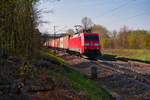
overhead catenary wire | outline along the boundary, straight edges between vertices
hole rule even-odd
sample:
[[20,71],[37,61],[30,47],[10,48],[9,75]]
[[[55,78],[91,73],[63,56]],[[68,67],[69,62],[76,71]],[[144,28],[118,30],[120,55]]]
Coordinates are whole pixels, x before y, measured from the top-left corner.
[[127,18],[126,20],[129,20],[137,17],[146,15],[150,14],[150,12],[143,12],[145,13],[140,13]]
[[[126,18],[121,20],[122,21],[127,21],[135,18],[138,17],[150,14],[150,12],[143,12],[145,13],[140,13]],[[112,22],[108,22],[111,23],[116,23],[121,21],[110,21]]]
[[101,15],[100,17],[102,17],[115,11],[118,10],[123,7],[126,6],[132,2],[136,1],[137,0],[132,0],[128,2],[123,3],[125,4],[119,5],[119,6],[109,10],[109,11]]

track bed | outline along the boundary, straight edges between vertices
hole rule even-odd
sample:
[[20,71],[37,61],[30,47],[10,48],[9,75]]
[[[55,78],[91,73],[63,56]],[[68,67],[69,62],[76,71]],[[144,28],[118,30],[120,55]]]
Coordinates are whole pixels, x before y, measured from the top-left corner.
[[65,59],[65,61],[75,67],[73,68],[75,69],[86,75],[87,77],[91,78],[91,69],[94,65],[95,66],[98,68],[98,79],[95,81],[101,85],[104,85],[108,87],[110,89],[116,92],[127,100],[150,100],[150,64],[146,64],[133,61],[123,61],[107,58],[103,58],[103,57],[95,59],[89,59],[80,57],[75,55],[71,55],[67,53],[63,53],[63,51],[57,51],[57,56],[59,56]]

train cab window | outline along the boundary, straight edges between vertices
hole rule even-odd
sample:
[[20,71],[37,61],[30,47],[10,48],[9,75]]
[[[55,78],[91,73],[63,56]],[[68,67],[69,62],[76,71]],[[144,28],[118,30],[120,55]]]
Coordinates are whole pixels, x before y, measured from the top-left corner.
[[80,34],[76,34],[71,37],[78,37],[79,35]]
[[84,35],[84,39],[85,41],[90,40],[99,41],[99,36],[97,35]]

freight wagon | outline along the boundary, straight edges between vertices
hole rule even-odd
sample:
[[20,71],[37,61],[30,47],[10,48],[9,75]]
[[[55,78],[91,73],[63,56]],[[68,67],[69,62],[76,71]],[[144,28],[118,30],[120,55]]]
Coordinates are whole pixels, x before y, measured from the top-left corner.
[[101,43],[99,33],[79,33],[81,34],[76,34],[72,36],[69,36],[69,35],[53,40],[47,41],[45,44],[45,46],[54,48],[58,48],[65,49],[71,51],[77,52],[81,54],[88,55],[100,55],[101,53]]

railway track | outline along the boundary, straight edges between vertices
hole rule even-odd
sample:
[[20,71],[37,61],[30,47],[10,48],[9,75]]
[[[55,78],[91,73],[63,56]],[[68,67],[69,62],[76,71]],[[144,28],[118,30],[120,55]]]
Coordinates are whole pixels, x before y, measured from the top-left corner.
[[101,77],[101,74],[102,73],[99,73],[99,77],[100,77],[98,81],[100,80],[106,82],[110,82],[110,86],[114,87],[112,88],[117,88],[122,90],[120,91],[124,93],[123,94],[134,96],[138,100],[150,100],[150,73],[148,73],[149,71],[142,69],[141,70],[143,71],[140,71],[140,68],[136,67],[138,66],[133,66],[126,64],[120,64],[115,61],[107,61],[97,59],[99,60],[95,61],[91,61],[96,67],[97,65],[100,71],[99,72],[105,72],[103,71],[102,71],[102,67],[106,71],[108,70],[110,72],[111,70],[111,73],[104,74],[106,75]]
[[106,65],[108,66],[104,66],[102,66],[106,68],[107,67],[107,70],[109,67],[109,69],[117,72],[118,73],[123,74],[131,78],[135,78],[133,79],[137,80],[141,82],[144,82],[148,84],[150,84],[150,73],[148,74],[149,73],[145,73],[147,74],[139,72],[139,68],[138,70],[131,68],[131,66],[127,67],[127,65],[122,65],[115,63],[114,65],[114,62],[110,63],[109,63],[106,61],[97,61],[101,64]]
[[63,53],[62,51],[58,51],[57,54],[58,56],[62,57],[68,62],[72,65],[74,65],[75,69],[76,69],[85,74],[89,77],[91,76],[90,69],[92,66],[96,66],[98,69],[98,78],[96,81],[97,83],[102,84],[103,84],[117,92],[126,99],[129,100],[150,100],[150,71],[148,67],[143,66],[143,67],[137,64],[134,64],[122,61],[121,62],[116,60],[110,60],[100,58],[94,59],[89,59],[80,57],[75,55],[71,55],[67,53]]

